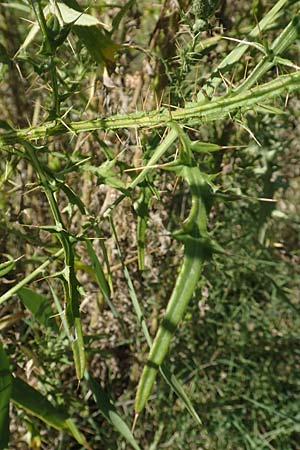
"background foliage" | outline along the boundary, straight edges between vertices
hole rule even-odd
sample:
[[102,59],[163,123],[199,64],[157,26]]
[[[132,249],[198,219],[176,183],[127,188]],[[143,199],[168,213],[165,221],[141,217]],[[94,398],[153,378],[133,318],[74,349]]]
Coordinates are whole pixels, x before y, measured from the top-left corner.
[[[222,0],[207,22],[196,16],[196,6],[187,1],[124,1],[113,4],[102,1],[21,1],[0,2],[0,129],[1,158],[0,191],[0,277],[1,332],[0,363],[0,448],[25,449],[122,449],[131,447],[147,449],[297,449],[300,436],[299,390],[299,157],[299,93],[282,92],[270,101],[220,111],[213,120],[188,116],[180,121],[190,140],[205,142],[207,151],[194,154],[201,171],[213,175],[212,203],[209,215],[209,232],[224,251],[206,262],[192,300],[172,341],[166,367],[175,374],[201,420],[201,425],[160,376],[144,412],[138,418],[133,437],[131,429],[135,391],[149,350],[136,310],[139,306],[153,337],[173,288],[182,257],[182,246],[171,236],[187,216],[191,205],[188,186],[174,174],[156,165],[135,189],[128,188],[143,167],[154,153],[164,136],[166,123],[158,121],[192,102],[218,97],[237,95],[299,69],[299,1],[281,0],[273,4],[264,0],[248,2]],[[155,126],[105,126],[92,120],[120,114],[127,118],[152,117],[149,111],[160,111]],[[244,39],[247,43],[246,52],[222,69],[221,83],[214,85],[212,76],[220,63]],[[74,357],[79,379],[84,359],[78,336],[82,325],[87,371],[79,384],[74,366]],[[157,164],[171,162],[181,143],[174,142]],[[278,9],[254,37],[248,33],[278,4]],[[77,277],[66,283],[66,256]],[[275,40],[291,22],[289,34],[280,40],[280,50]],[[251,74],[256,73],[253,85],[246,87]],[[79,290],[80,316],[75,308]],[[10,419],[10,444],[8,440],[8,410]],[[82,132],[75,125],[84,121]],[[43,34],[43,15],[47,24]]]

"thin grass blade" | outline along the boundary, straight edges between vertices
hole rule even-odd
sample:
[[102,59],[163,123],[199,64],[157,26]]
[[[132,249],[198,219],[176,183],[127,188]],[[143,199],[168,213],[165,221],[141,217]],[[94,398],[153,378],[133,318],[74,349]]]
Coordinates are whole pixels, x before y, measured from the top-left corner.
[[115,407],[108,396],[104,391],[99,383],[90,375],[86,373],[86,377],[98,407],[101,413],[110,424],[118,431],[120,435],[124,437],[129,444],[136,450],[140,450],[139,446],[126,423],[121,417],[117,411]]
[[86,239],[85,242],[89,257],[93,268],[93,272],[95,276],[97,283],[106,302],[109,306],[112,312],[115,317],[119,317],[118,311],[117,311],[112,302],[110,296],[110,289],[103,270],[102,266],[90,240]]

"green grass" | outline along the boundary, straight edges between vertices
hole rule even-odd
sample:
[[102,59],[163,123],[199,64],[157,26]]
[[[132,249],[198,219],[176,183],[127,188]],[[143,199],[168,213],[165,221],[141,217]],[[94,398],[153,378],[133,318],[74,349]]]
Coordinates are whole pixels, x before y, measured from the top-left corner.
[[3,156],[0,165],[0,276],[1,338],[0,357],[0,448],[87,449],[199,449],[220,450],[257,449],[296,450],[300,432],[297,392],[299,388],[299,232],[299,75],[299,1],[281,0],[272,5],[262,0],[247,4],[222,1],[214,13],[212,3],[205,5],[207,21],[194,17],[197,5],[181,0],[176,8],[169,2],[93,2],[25,0],[0,4],[3,33],[0,38],[0,149]]

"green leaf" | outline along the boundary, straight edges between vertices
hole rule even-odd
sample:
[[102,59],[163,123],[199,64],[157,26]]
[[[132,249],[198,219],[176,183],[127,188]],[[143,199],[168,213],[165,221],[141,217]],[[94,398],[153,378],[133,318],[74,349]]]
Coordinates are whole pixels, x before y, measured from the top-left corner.
[[[10,8],[19,10],[23,12],[30,13],[30,7],[27,5],[23,4],[20,2],[6,2],[5,5],[6,8]],[[1,2],[2,4],[5,2]]]
[[50,426],[59,430],[66,430],[82,445],[88,449],[89,447],[83,435],[80,433],[75,424],[64,408],[52,405],[47,398],[20,378],[14,378],[11,398],[16,405],[23,409],[29,414],[37,417]]
[[81,213],[84,214],[86,213],[85,206],[81,200],[69,186],[65,184],[61,183],[60,186],[60,187],[63,191],[67,197],[69,201],[72,205],[76,205]]
[[112,22],[112,33],[118,29],[121,21],[126,14],[129,9],[136,3],[136,0],[129,0],[120,10],[116,16],[114,18]]
[[24,305],[32,314],[37,321],[44,326],[51,329],[58,334],[58,327],[53,317],[53,312],[50,305],[49,301],[43,296],[28,288],[24,287],[18,290],[18,295],[20,299]]
[[77,35],[83,44],[87,49],[94,61],[101,65],[105,65],[106,60],[113,62],[115,55],[116,51],[120,48],[120,45],[111,40],[108,33],[96,27],[84,27],[74,26],[74,31]]
[[91,242],[88,240],[85,241],[88,253],[93,269],[93,273],[103,296],[106,302],[109,306],[114,316],[115,317],[119,317],[119,313],[114,306],[110,298],[110,289],[100,262],[95,252]]
[[[117,246],[118,253],[121,260],[123,271],[124,276],[126,281],[133,306],[139,323],[150,348],[152,344],[152,340],[139,302],[127,267],[124,262],[112,219],[110,217],[110,221]],[[169,386],[171,387],[181,400],[186,408],[189,412],[191,416],[195,419],[198,424],[202,423],[200,418],[197,413],[183,387],[179,381],[173,373],[172,373],[164,362],[159,369],[161,374]],[[171,133],[175,132],[173,129]]]
[[4,450],[8,446],[9,432],[9,403],[11,395],[12,387],[12,378],[9,367],[9,361],[1,343],[0,344],[0,450]]
[[254,108],[256,112],[260,112],[264,114],[269,113],[269,114],[280,115],[286,115],[287,113],[287,112],[279,108],[275,107],[271,105],[258,105]]
[[182,385],[174,374],[170,370],[166,363],[163,363],[160,368],[161,374],[166,382],[173,390],[183,403],[189,413],[199,425],[202,425],[202,422],[193,405],[192,402],[185,391]]
[[138,217],[137,226],[137,233],[138,255],[138,264],[139,270],[145,270],[145,238],[148,220],[149,216],[149,207],[151,202],[152,194],[152,190],[145,184],[141,189],[140,195],[136,202],[134,203],[134,207]]
[[222,149],[221,145],[209,143],[197,141],[192,141],[191,144],[191,149],[193,152],[200,153],[208,153],[218,151]]
[[[219,64],[213,72],[197,95],[197,100],[200,102],[206,102],[207,98],[215,95],[214,93],[223,80],[222,75],[232,68],[234,64],[239,61],[247,50],[249,45],[242,42],[228,54],[225,57]],[[245,39],[250,42],[259,36],[272,23],[281,9],[286,6],[289,0],[280,0],[275,3],[273,7],[251,31]]]
[[66,420],[66,424],[72,435],[80,445],[82,445],[85,449],[90,450],[92,450],[88,443],[87,442],[84,435],[79,431],[74,421],[70,418],[69,418]]
[[[114,61],[115,53],[120,47],[120,45],[114,42],[110,37],[109,33],[103,29],[103,25],[94,17],[83,12],[78,4],[75,0],[67,0],[63,3],[59,3],[60,13],[57,8],[55,12],[59,20],[61,14],[66,25],[66,26],[61,29],[62,36],[58,37],[57,46],[61,44],[65,39],[69,31],[68,26],[72,26],[72,30],[87,49],[94,61],[102,66],[106,65],[106,61]],[[39,24],[35,22],[23,43],[19,49],[17,55],[22,50],[26,49],[35,38],[39,30]],[[50,8],[48,4],[42,11],[46,19],[50,13]],[[63,32],[65,28],[67,32]]]
[[38,391],[19,378],[13,378],[12,401],[20,407],[26,410],[28,413],[37,417],[49,425],[57,429],[62,429],[67,428],[65,421],[69,418],[67,412],[62,408],[53,406],[45,396],[44,396]]
[[[101,65],[101,66],[105,65],[106,61],[114,61],[115,52],[120,48],[120,45],[111,40],[109,33],[102,29],[97,26],[78,26],[78,23],[76,22],[73,30],[78,37],[82,43],[87,49],[94,61]],[[76,0],[65,0],[64,4],[82,14],[83,12],[81,8],[78,4]]]
[[[17,55],[23,50],[25,50],[33,41],[38,33],[40,29],[38,22],[34,22],[33,25],[25,39],[23,43],[19,48],[16,54]],[[43,9],[43,13],[46,18],[49,15],[50,11],[50,6],[48,5]]]
[[104,391],[99,383],[94,380],[91,375],[86,375],[87,380],[88,378],[89,385],[101,414],[105,417],[108,422],[115,427],[115,428],[126,440],[135,450],[140,450],[140,448],[129,428],[117,411],[115,407],[108,396]]
[[0,43],[0,63],[7,64],[11,63],[10,62],[10,59],[5,47],[4,46],[4,45]]
[[93,26],[100,24],[100,23],[97,18],[85,13],[81,12],[70,7],[63,3],[59,2],[57,3],[61,16],[61,17],[64,23],[73,23],[77,25],[78,26],[84,26],[88,27]]
[[108,160],[98,167],[89,165],[83,165],[81,169],[94,173],[98,178],[98,184],[105,184],[115,188],[122,192],[126,193],[127,191],[123,182],[113,169],[116,163],[116,160]]
[[79,381],[83,378],[86,365],[86,361],[84,343],[82,328],[81,321],[79,317],[75,317],[74,320],[75,338],[72,342],[72,347],[75,365],[76,374]]
[[9,273],[9,272],[15,268],[15,261],[12,259],[10,259],[0,264],[0,277],[2,277]]

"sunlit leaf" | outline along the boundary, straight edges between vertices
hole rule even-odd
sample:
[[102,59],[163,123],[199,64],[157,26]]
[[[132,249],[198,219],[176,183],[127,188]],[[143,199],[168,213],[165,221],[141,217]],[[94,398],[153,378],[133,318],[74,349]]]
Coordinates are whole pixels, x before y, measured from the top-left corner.
[[[115,53],[121,46],[113,41],[112,40],[108,32],[98,26],[84,25],[78,26],[77,21],[74,25],[73,29],[79,39],[82,43],[87,49],[94,61],[101,65],[105,65],[105,61],[114,61]],[[67,7],[71,8],[81,14],[85,12],[81,8],[75,0],[65,0],[64,2]]]
[[75,365],[76,375],[77,375],[77,379],[80,380],[83,378],[86,365],[86,361],[84,343],[81,321],[79,317],[75,317],[74,321],[75,337],[75,338],[72,342],[72,347]]
[[59,2],[57,5],[59,9],[62,18],[65,23],[76,23],[77,26],[86,26],[88,27],[100,24],[100,23],[97,18],[85,13],[77,11],[63,3]]
[[86,441],[83,435],[80,433],[75,424],[69,416],[66,410],[62,407],[55,406],[43,395],[20,378],[14,378],[11,398],[15,404],[23,409],[29,414],[37,417],[47,424],[59,430],[68,430],[79,443],[87,448]]

